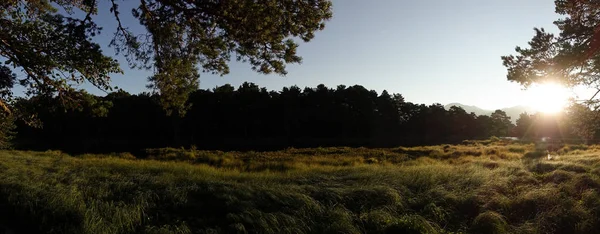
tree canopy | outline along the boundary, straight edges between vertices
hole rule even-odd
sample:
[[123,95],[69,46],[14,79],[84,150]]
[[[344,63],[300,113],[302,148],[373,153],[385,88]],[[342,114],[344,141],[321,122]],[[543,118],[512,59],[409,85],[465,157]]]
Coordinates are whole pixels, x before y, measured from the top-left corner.
[[[301,57],[297,55],[298,39],[307,42],[314,38],[315,32],[324,28],[326,20],[332,18],[332,3],[328,0],[266,0],[260,1],[230,0],[226,1],[212,0],[189,1],[185,0],[139,0],[139,5],[133,9],[120,9],[118,0],[110,0],[110,11],[118,27],[111,29],[115,36],[110,44],[115,48],[116,52],[125,56],[129,66],[154,70],[154,75],[149,78],[149,87],[160,93],[162,107],[169,111],[184,111],[188,95],[197,88],[200,71],[223,75],[229,72],[228,62],[233,59],[251,64],[253,71],[286,75],[286,64],[301,62]],[[88,82],[103,90],[111,90],[110,75],[122,71],[117,61],[103,53],[100,45],[93,40],[102,30],[91,17],[98,13],[98,0],[2,0],[0,4],[0,57],[5,61],[6,68],[19,69],[26,75],[17,82],[26,87],[30,95],[57,95],[68,102],[74,92],[72,84]],[[129,26],[136,23],[146,28],[146,32],[138,35],[129,30]],[[121,12],[130,12],[139,22],[127,22],[121,21]]]
[[563,17],[553,22],[560,32],[556,35],[541,28],[535,28],[535,34],[529,43],[529,48],[516,46],[516,55],[502,56],[503,63],[508,71],[507,77],[509,81],[517,82],[527,87],[532,84],[548,81],[558,82],[566,86],[571,86],[583,85],[600,90],[600,43],[600,2],[593,0],[555,0],[555,12]]

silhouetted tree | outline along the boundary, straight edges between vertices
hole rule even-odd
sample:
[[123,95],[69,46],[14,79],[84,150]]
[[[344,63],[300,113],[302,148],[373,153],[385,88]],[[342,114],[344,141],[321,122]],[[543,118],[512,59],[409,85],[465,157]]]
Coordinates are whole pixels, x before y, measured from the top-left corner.
[[491,117],[487,115],[478,115],[476,121],[476,126],[477,130],[476,134],[476,138],[488,138],[495,135],[494,132],[494,123]]
[[514,126],[511,121],[509,116],[507,116],[505,112],[501,110],[496,110],[490,115],[492,124],[491,133],[494,136],[499,136],[497,137],[505,136],[509,136],[509,134],[511,130]]
[[572,126],[572,130],[574,134],[582,138],[586,143],[594,139],[597,134],[597,130],[599,130],[600,116],[597,112],[592,110],[587,106],[579,104],[574,104],[568,108],[570,118]]
[[526,112],[521,114],[520,114],[519,118],[516,121],[516,125],[512,132],[513,136],[521,138],[524,138],[529,139],[535,137],[536,133],[534,128],[533,130],[534,122],[532,116]]
[[468,114],[464,109],[460,107],[452,106],[448,111],[450,123],[450,135],[452,139],[463,139],[465,138],[470,139],[474,139],[476,136],[476,132],[477,128],[476,123],[476,116],[472,113]]

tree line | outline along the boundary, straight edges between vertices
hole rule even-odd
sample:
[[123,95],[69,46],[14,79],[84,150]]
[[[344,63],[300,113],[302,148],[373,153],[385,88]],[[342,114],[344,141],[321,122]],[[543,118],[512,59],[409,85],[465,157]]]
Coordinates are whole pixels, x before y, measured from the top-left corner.
[[[160,95],[151,93],[131,94],[120,90],[101,97],[81,92],[75,107],[62,105],[63,100],[57,97],[39,96],[18,99],[14,104],[22,115],[16,122],[16,133],[13,143],[15,148],[36,150],[57,149],[69,152],[100,152],[137,151],[148,148],[171,147],[195,147],[201,149],[240,150],[267,150],[291,147],[348,146],[359,147],[388,147],[402,145],[421,145],[447,143],[457,143],[469,139],[486,139],[492,136],[510,136],[515,128],[510,119],[503,111],[498,110],[489,116],[470,113],[459,107],[444,108],[441,104],[424,105],[406,102],[401,94],[389,94],[386,90],[379,94],[360,85],[349,86],[339,85],[335,89],[320,85],[315,88],[286,87],[279,91],[269,91],[252,83],[245,83],[237,88],[227,84],[207,91],[202,89],[191,92],[185,115],[167,114],[160,104]],[[27,122],[28,113],[35,114],[35,122]]]
[[546,137],[552,138],[559,141],[574,143],[597,143],[600,138],[600,117],[598,110],[592,110],[588,105],[573,103],[562,112],[550,114],[542,113],[529,114],[523,112],[516,121],[516,125],[512,131],[512,135],[528,141],[540,139]]

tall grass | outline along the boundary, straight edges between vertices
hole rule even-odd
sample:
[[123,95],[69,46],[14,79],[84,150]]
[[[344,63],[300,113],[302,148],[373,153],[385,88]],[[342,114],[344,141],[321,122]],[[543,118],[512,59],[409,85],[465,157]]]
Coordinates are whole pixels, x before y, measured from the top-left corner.
[[499,142],[466,142],[465,144],[389,149],[338,148],[290,149],[277,152],[228,152],[175,149],[156,149],[147,151],[144,160],[128,154],[70,156],[56,151],[42,152],[0,151],[0,233],[3,226],[17,233],[595,233],[600,227],[600,150],[596,147],[564,146],[557,160],[547,160],[544,154],[534,152],[531,144],[506,144]]

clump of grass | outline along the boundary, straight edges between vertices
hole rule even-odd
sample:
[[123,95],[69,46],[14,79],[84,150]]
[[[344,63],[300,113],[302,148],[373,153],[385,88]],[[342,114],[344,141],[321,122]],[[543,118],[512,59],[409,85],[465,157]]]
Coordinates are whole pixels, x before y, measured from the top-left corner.
[[487,161],[483,163],[483,166],[486,168],[491,169],[495,169],[499,167],[501,165],[497,162],[491,161]]
[[417,215],[406,215],[394,220],[393,220],[391,224],[385,228],[385,233],[427,233],[439,233],[438,228],[433,226],[426,220],[422,217]]
[[559,184],[564,183],[571,181],[574,176],[574,173],[568,171],[560,170],[560,169],[552,172],[544,176],[544,182],[549,183]]
[[581,165],[577,164],[565,163],[567,164],[562,164],[559,168],[566,171],[570,171],[578,173],[586,173],[589,169],[588,167]]
[[365,188],[350,189],[342,194],[342,202],[346,208],[356,213],[377,209],[381,209],[385,208],[393,210],[401,209],[402,205],[402,201],[401,197],[396,190],[392,189],[388,187],[374,187],[370,188]]
[[522,146],[510,146],[509,148],[508,146],[508,151],[514,153],[524,153],[526,152],[526,148]]
[[487,211],[480,214],[475,218],[471,227],[471,231],[474,233],[485,233],[496,234],[507,233],[508,225],[506,221],[503,216],[495,212],[491,211]]
[[83,159],[88,158],[92,159],[97,158],[119,158],[123,159],[134,160],[138,158],[132,154],[128,152],[118,152],[120,153],[102,154],[86,154],[78,155],[75,157],[85,158]]
[[485,154],[488,155],[495,155],[499,154],[499,152],[498,148],[494,148],[496,147],[492,148],[488,148],[485,150]]
[[372,164],[378,163],[379,162],[376,158],[370,157],[372,158],[367,158],[365,161],[365,163]]
[[523,157],[525,159],[537,159],[542,158],[547,156],[547,152],[543,151],[531,151],[526,153],[525,153]]
[[568,145],[562,148],[563,151],[564,149],[564,152],[568,152],[578,150],[585,151],[589,149],[589,146],[581,144],[579,145]]
[[531,172],[542,174],[551,172],[557,169],[562,166],[560,163],[556,163],[543,161],[536,161],[538,162],[533,162],[528,164],[528,167]]

